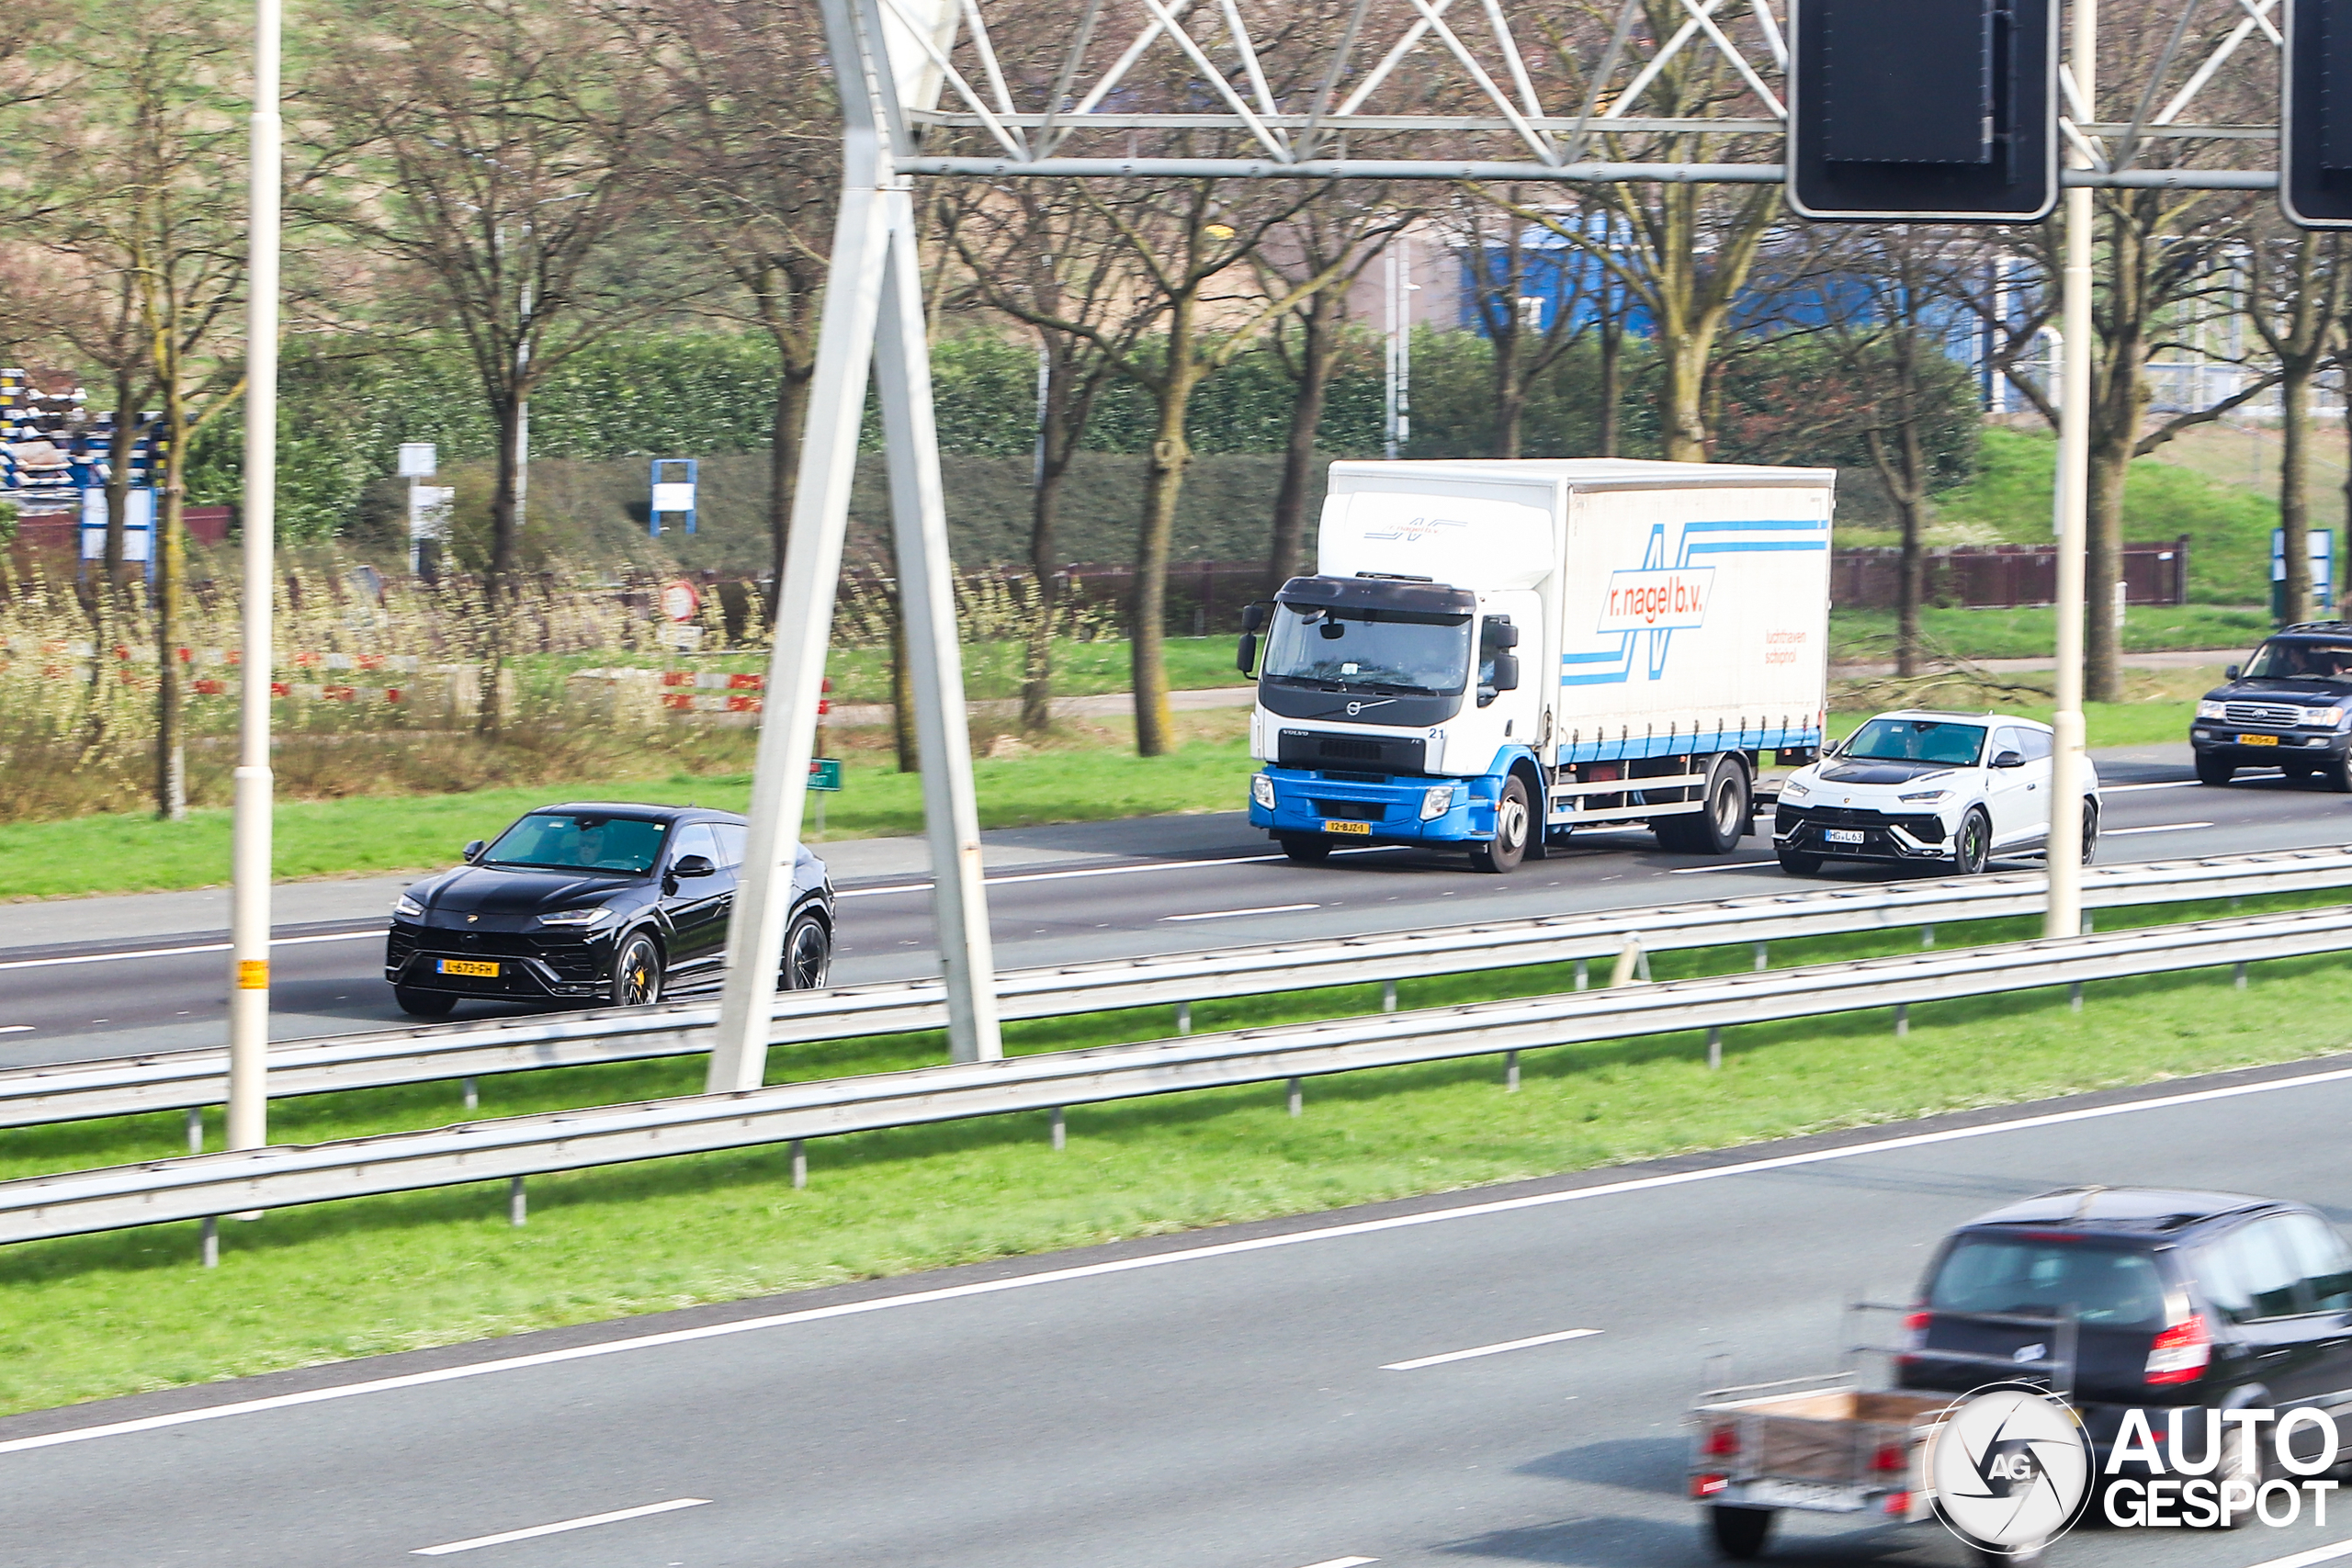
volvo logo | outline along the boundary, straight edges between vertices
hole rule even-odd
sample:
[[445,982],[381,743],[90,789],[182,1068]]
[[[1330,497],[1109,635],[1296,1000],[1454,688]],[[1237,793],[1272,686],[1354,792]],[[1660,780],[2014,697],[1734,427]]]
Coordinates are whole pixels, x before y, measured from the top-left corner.
[[1395,699],[1385,699],[1374,702],[1351,701],[1346,705],[1345,711],[1349,716],[1353,716],[1369,708],[1390,705]]

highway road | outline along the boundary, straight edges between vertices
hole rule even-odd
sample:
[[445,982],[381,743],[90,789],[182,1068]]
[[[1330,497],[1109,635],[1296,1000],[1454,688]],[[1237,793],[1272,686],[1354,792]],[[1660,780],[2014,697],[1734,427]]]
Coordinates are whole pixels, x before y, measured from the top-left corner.
[[[1762,829],[1731,855],[1707,860],[1659,852],[1646,830],[1589,833],[1504,877],[1472,873],[1462,857],[1397,850],[1341,851],[1325,868],[1293,867],[1238,814],[1061,829],[1061,839],[1093,846],[1087,853],[1031,851],[1022,865],[991,873],[989,893],[998,964],[1006,968],[1247,943],[1760,893],[1787,886]],[[0,1066],[217,1044],[222,1037],[224,935],[199,928],[186,933],[0,949]],[[2104,863],[2352,841],[2352,798],[2258,774],[2222,789],[2194,785],[2184,745],[2098,754],[2109,795],[2099,858]],[[275,959],[274,1035],[297,1039],[404,1022],[380,976],[382,915],[281,928]],[[842,880],[842,940],[834,976],[842,984],[936,973],[926,883],[920,875]],[[1832,865],[1824,880],[1889,880],[1889,869]],[[1056,829],[1030,829],[1016,837],[1032,846],[1055,840]],[[500,1010],[470,1003],[461,1017]],[[389,902],[389,884],[370,900]]]
[[[1900,1302],[1943,1230],[2012,1198],[2071,1183],[2170,1183],[2295,1196],[2352,1221],[2352,1068],[2344,1058],[1233,1229],[1177,1236],[248,1380],[0,1420],[0,1558],[15,1568],[364,1568],[447,1557],[478,1568],[1692,1568],[1710,1560],[1682,1489],[1681,1410],[1715,1351],[1743,1381],[1818,1372],[1838,1360],[1840,1302],[1856,1290]],[[2326,1525],[2205,1533],[2085,1529],[2058,1545],[2052,1568],[2310,1568],[2315,1550],[2352,1541],[2352,1506]],[[1773,1560],[1857,1568],[1961,1568],[1967,1559],[1942,1529],[1814,1516],[1793,1521]]]

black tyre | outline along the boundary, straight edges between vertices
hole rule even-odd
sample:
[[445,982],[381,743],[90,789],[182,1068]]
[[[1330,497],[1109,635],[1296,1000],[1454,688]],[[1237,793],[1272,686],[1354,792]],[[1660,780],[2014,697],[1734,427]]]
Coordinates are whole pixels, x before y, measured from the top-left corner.
[[1976,875],[1984,871],[1990,860],[1991,829],[1989,818],[1982,808],[1971,808],[1964,817],[1956,832],[1952,863],[1955,870],[1962,875]]
[[1280,836],[1278,840],[1284,854],[1292,862],[1304,864],[1320,864],[1328,859],[1333,847],[1330,838],[1321,834],[1285,834]]
[[1664,818],[1656,823],[1655,831],[1661,847],[1674,852],[1721,854],[1732,852],[1750,827],[1754,808],[1746,768],[1736,758],[1727,755],[1715,759],[1702,796],[1702,811]]
[[2097,849],[2099,822],[2099,808],[2096,803],[2085,801],[2082,811],[2080,859],[2083,864],[2091,864]]
[[396,1004],[403,1012],[415,1017],[435,1018],[445,1017],[452,1011],[459,998],[454,995],[397,986],[394,992]]
[[2200,784],[2220,785],[2229,784],[2235,772],[2235,764],[2210,753],[2199,753],[2195,760],[2196,777]]
[[1506,874],[1516,868],[1525,857],[1531,835],[1532,816],[1524,780],[1515,773],[1507,778],[1495,808],[1495,837],[1491,841],[1473,846],[1468,854],[1474,869],[1493,874]]
[[784,940],[778,981],[779,990],[806,990],[822,988],[828,982],[832,948],[830,930],[822,917],[814,910],[804,910],[793,919]]
[[1981,1568],[2038,1568],[2045,1560],[2045,1547],[2035,1547],[2006,1552],[1981,1548],[1973,1549],[1972,1555]]
[[1717,1553],[1724,1558],[1741,1561],[1752,1560],[1763,1554],[1776,1515],[1776,1510],[1716,1505],[1710,1508],[1710,1532]]
[[1783,850],[1779,852],[1777,857],[1783,871],[1792,875],[1809,877],[1818,874],[1824,863],[1824,857]]
[[2352,752],[2347,752],[2345,756],[2330,760],[2320,771],[2323,782],[2329,790],[2337,793],[2352,793]]
[[651,937],[641,932],[624,940],[616,954],[608,986],[608,1000],[613,1006],[628,1007],[649,1005],[661,1001],[664,987],[664,966],[659,948]]

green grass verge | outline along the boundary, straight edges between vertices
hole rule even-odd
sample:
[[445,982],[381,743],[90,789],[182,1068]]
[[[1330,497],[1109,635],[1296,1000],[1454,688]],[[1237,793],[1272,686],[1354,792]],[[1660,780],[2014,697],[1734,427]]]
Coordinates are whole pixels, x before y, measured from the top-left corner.
[[[812,1145],[808,1190],[790,1190],[780,1148],[701,1156],[534,1179],[529,1226],[504,1224],[502,1183],[331,1204],[225,1227],[221,1269],[198,1269],[192,1224],[25,1245],[0,1251],[0,1412],[863,1278],[1589,1168],[1610,1163],[2337,1051],[2352,1037],[2352,968],[2321,958],[2261,966],[2249,991],[2213,1006],[2226,970],[2094,984],[2078,1016],[2056,989],[1913,1008],[1909,1038],[1897,1042],[1883,1012],[1730,1030],[1721,1073],[1706,1071],[1701,1038],[1686,1035],[1526,1053],[1523,1092],[1505,1097],[1492,1059],[1362,1073],[1311,1083],[1303,1120],[1284,1115],[1279,1084],[1073,1110],[1068,1152],[1050,1151],[1042,1113],[844,1136]],[[482,1115],[511,1114],[693,1089],[700,1071],[690,1060],[484,1079]],[[23,1131],[0,1152],[0,1176],[158,1156],[174,1151],[176,1114]],[[457,1112],[452,1085],[429,1085],[288,1102],[277,1108],[276,1137],[301,1142],[435,1122]],[[779,1052],[775,1079],[885,1070],[938,1059],[935,1036]],[[1204,1005],[1195,1019],[1207,1029],[1373,1007],[1370,990]],[[1018,1051],[1166,1033],[1165,1011],[1029,1025],[1012,1032]],[[1406,983],[1407,1008],[1563,987],[1556,968]],[[1882,936],[1775,945],[1782,963],[1858,954],[1898,939]],[[1659,977],[1745,964],[1744,951],[1658,956]],[[1965,933],[1973,941],[2023,933],[2009,921]]]
[[[2128,652],[2211,649],[2217,665],[2236,661],[2273,628],[2267,611],[2202,604],[2134,607],[2127,615],[2123,645]],[[2054,610],[2043,606],[2010,609],[1926,608],[1921,616],[1921,632],[1934,649],[1959,658],[1976,660],[2019,658],[2050,659],[2055,642]],[[1884,662],[1892,660],[1896,619],[1893,611],[1838,609],[1830,615],[1831,656],[1834,662]]]

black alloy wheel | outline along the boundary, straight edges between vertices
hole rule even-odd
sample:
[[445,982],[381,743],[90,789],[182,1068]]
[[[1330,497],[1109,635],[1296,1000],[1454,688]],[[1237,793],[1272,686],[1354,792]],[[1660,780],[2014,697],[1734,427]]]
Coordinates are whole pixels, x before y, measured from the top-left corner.
[[1516,773],[1508,776],[1495,808],[1495,835],[1492,840],[1473,846],[1468,853],[1474,870],[1498,874],[1510,873],[1521,863],[1527,852],[1531,832],[1531,811],[1524,780]]
[[624,941],[616,957],[608,990],[610,1005],[624,1007],[649,1005],[662,1000],[664,980],[663,964],[659,948],[651,937],[641,932]]
[[1329,835],[1317,834],[1283,834],[1279,836],[1278,841],[1285,856],[1294,863],[1304,864],[1320,864],[1328,859],[1334,845]]
[[779,990],[808,990],[821,988],[828,983],[831,953],[831,939],[824,919],[813,910],[804,910],[793,919],[784,940],[778,986]]
[[1981,874],[1989,863],[1991,833],[1989,818],[1981,807],[1972,807],[1963,818],[1955,836],[1953,864],[1956,871],[1962,875]]
[[2330,760],[2321,771],[2322,779],[2326,787],[2335,793],[2352,793],[2352,750],[2343,755]]
[[1740,1561],[1753,1560],[1763,1553],[1777,1514],[1773,1509],[1716,1505],[1709,1509],[1712,1538],[1717,1553],[1725,1559]]
[[415,1017],[433,1018],[447,1017],[454,1009],[458,999],[455,995],[404,987],[394,987],[395,1002],[403,1012]]
[[2080,862],[2086,865],[2092,863],[2097,846],[2099,823],[2099,808],[2094,802],[2085,801],[2082,812]]
[[2197,779],[2200,784],[2220,785],[2228,784],[2235,773],[2235,764],[2211,753],[2199,753],[2194,761]]

